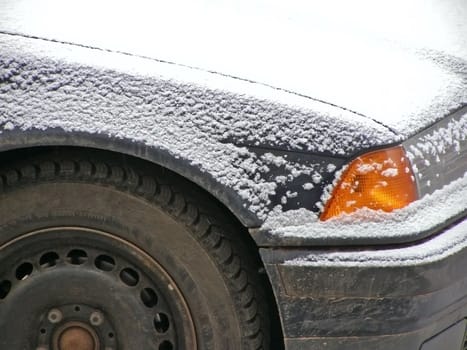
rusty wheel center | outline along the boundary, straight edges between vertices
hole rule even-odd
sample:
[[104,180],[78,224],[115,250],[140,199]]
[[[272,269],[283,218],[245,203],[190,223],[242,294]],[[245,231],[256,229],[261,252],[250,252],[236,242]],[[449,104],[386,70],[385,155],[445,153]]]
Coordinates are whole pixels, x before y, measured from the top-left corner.
[[54,350],[95,350],[99,349],[99,341],[97,336],[93,329],[82,323],[76,322],[71,322],[58,329],[56,334],[54,338]]
[[[32,329],[36,350],[113,350],[122,349],[169,350],[196,348],[195,330],[189,309],[175,283],[161,265],[137,247],[107,233],[90,229],[65,227],[67,228],[52,228],[30,233],[0,247],[2,257],[0,267],[0,344],[18,344],[18,338],[24,329]],[[115,329],[114,324],[119,321],[119,329]],[[31,348],[25,345],[17,348]],[[2,307],[5,303],[10,307]]]

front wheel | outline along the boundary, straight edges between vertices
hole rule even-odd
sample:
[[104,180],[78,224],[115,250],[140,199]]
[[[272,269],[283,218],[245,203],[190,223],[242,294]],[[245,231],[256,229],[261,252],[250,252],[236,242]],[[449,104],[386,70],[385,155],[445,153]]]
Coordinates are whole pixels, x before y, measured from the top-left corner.
[[147,170],[135,163],[124,166],[117,160],[62,155],[52,158],[43,156],[0,170],[0,349],[66,350],[110,350],[237,349],[242,350],[267,349],[269,344],[269,323],[258,270],[259,263],[237,235],[235,223],[210,205],[188,186],[157,168]]

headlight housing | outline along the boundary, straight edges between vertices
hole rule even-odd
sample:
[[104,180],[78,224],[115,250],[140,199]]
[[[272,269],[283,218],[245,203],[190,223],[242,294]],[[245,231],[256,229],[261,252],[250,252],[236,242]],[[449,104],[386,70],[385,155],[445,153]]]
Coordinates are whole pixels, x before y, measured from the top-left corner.
[[382,210],[388,212],[402,208],[419,198],[416,181],[409,161],[402,146],[398,146],[365,153],[353,160],[347,168],[343,171],[342,175],[334,189],[331,197],[327,203],[320,217],[321,220],[326,220],[344,213],[351,213],[361,208],[367,208],[375,210]]

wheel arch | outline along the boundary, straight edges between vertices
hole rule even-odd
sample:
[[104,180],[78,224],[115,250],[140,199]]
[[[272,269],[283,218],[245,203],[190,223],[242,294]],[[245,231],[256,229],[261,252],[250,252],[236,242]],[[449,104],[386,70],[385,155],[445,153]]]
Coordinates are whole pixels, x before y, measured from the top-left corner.
[[130,156],[144,160],[167,169],[189,181],[208,193],[224,207],[246,228],[254,228],[261,225],[260,219],[246,208],[244,200],[232,189],[219,182],[211,175],[185,159],[172,154],[168,150],[149,146],[141,142],[122,138],[111,137],[107,135],[82,132],[67,132],[59,128],[43,130],[36,129],[3,131],[0,135],[0,154],[7,151],[31,149],[50,146],[55,147],[79,147],[85,149],[95,149]]
[[[154,166],[170,170],[189,184],[195,187],[218,205],[220,210],[224,212],[245,229],[241,235],[247,245],[256,250],[258,247],[247,229],[260,225],[260,220],[243,207],[244,202],[235,192],[213,179],[209,174],[205,173],[185,159],[176,158],[167,151],[147,146],[141,143],[123,139],[110,138],[106,135],[82,133],[83,132],[68,133],[60,129],[50,129],[46,131],[34,129],[23,131],[23,130],[4,131],[0,136],[0,161],[16,161],[23,151],[29,156],[36,152],[42,153],[47,150],[74,150],[82,152],[91,150],[115,156],[127,156],[138,161],[150,163]],[[271,307],[272,317],[271,321],[273,330],[272,335],[274,350],[280,350],[284,348],[281,321],[269,276],[265,274],[264,279],[267,280],[265,287],[267,302]],[[263,263],[258,251],[257,256],[263,267]],[[3,158],[6,154],[8,158]]]

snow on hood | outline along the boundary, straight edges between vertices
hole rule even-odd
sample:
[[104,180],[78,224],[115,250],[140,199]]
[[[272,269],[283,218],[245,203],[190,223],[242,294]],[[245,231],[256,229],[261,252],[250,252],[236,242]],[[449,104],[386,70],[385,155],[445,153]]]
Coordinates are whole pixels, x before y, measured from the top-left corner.
[[[432,7],[429,12],[424,2],[416,1],[409,7],[396,0],[375,17],[361,10],[374,7],[370,1],[358,1],[348,4],[335,0],[318,7],[299,1],[283,3],[239,1],[229,5],[219,2],[176,1],[170,2],[121,1],[77,2],[17,0],[0,0],[0,31],[21,35],[0,34],[0,130],[61,128],[66,131],[97,133],[137,142],[167,151],[175,157],[184,159],[235,191],[247,202],[248,209],[262,219],[266,218],[271,208],[271,199],[279,186],[287,186],[284,180],[304,174],[310,177],[306,187],[318,186],[323,174],[330,173],[324,164],[294,164],[285,160],[283,176],[272,179],[267,174],[278,158],[258,155],[242,145],[253,145],[346,157],[367,148],[401,141],[467,102],[466,59],[467,55],[465,14],[467,5],[463,0],[429,1]],[[385,17],[397,14],[397,6],[404,6],[405,20],[377,27]],[[419,31],[410,30],[414,10],[420,16]],[[71,42],[79,45],[61,44],[50,40]],[[23,37],[45,37],[48,41]]]
[[319,152],[343,156],[363,149],[396,141],[400,137],[380,124],[349,111],[262,85],[153,60],[110,52],[12,35],[0,35],[0,131],[60,128],[68,132],[96,133],[140,143],[150,147],[163,150],[211,175],[219,183],[236,191],[246,202],[245,206],[260,219],[264,219],[270,210],[271,198],[280,184],[287,186],[282,178],[271,179],[268,173],[271,166],[283,168],[285,180],[305,174],[317,185],[323,175],[335,170],[327,164],[297,164],[283,158],[265,155],[261,156],[247,148],[235,145],[230,139],[254,139],[274,144],[284,143],[296,150]]
[[388,126],[404,136],[412,135],[467,102],[467,2],[463,0],[394,0],[383,4],[369,0],[287,1],[241,0],[230,2],[208,0],[190,1],[185,0],[165,1],[118,1],[0,0],[0,30],[92,46],[160,59],[258,82],[344,107],[362,114]]

